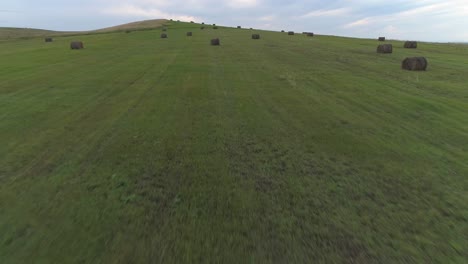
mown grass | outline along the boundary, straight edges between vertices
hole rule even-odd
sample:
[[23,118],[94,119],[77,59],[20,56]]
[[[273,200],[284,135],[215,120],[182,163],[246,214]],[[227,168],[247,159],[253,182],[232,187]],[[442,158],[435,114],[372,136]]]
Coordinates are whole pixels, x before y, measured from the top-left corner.
[[[199,30],[199,24],[175,23],[169,24],[168,39],[159,39],[160,30],[54,38],[54,43],[44,43],[42,39],[12,40],[0,43],[0,232],[0,258],[2,263],[189,263],[200,262],[245,263],[275,263],[348,262],[363,263],[408,262],[465,263],[468,258],[468,134],[467,45],[420,43],[417,50],[402,49],[403,43],[394,40],[394,54],[376,54],[377,41],[326,36],[307,37],[303,35],[229,28]],[[405,56],[427,56],[429,63],[428,72],[408,72],[400,69],[400,62]],[[79,51],[69,50],[69,41],[81,39],[87,48]],[[209,46],[209,39],[220,36],[221,47]],[[250,40],[253,31],[261,34],[261,40]],[[185,31],[194,31],[194,37],[185,37]]]

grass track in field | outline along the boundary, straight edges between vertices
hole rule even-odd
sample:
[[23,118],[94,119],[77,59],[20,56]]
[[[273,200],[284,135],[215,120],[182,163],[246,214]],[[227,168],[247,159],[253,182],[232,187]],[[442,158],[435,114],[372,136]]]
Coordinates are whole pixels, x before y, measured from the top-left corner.
[[[262,31],[226,28],[198,30],[200,25],[174,22],[169,26],[168,39],[159,39],[160,30],[154,30],[54,38],[54,43],[43,43],[42,39],[0,41],[0,235],[0,258],[7,263],[70,263],[221,262],[225,263],[302,262],[443,262],[462,263],[467,260],[468,208],[468,134],[467,45],[420,43],[417,50],[402,49],[403,42],[394,41],[394,54],[384,55],[375,53],[378,41],[324,36],[309,37]],[[400,62],[405,56],[428,57],[428,72],[400,71]],[[85,43],[85,50],[71,51],[68,42],[79,39]],[[221,47],[209,46],[209,39],[220,36]],[[261,40],[250,40],[253,31],[261,34]],[[185,37],[186,31],[193,31],[194,37]]]

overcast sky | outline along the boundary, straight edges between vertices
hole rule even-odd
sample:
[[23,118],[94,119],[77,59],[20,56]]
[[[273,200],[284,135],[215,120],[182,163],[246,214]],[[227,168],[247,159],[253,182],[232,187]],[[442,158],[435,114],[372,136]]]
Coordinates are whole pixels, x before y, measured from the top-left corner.
[[229,0],[82,0],[0,0],[0,27],[24,27],[60,30],[91,30],[134,21],[159,18],[169,18],[219,24],[229,26],[239,25],[263,29],[280,30],[309,31],[320,34],[374,38],[378,36],[385,36],[393,39],[450,42],[468,42],[468,0]]

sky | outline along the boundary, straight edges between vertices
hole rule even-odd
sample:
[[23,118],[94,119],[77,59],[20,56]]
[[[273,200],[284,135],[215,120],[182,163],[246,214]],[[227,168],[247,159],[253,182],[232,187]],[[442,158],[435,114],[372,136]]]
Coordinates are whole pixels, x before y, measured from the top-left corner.
[[210,23],[226,26],[240,26],[269,30],[305,31],[320,34],[367,38],[374,38],[384,36],[391,39],[429,41],[440,42],[468,42],[468,0],[229,0],[92,0],[0,0],[0,27],[38,28],[64,31],[97,29],[135,21],[162,18]]

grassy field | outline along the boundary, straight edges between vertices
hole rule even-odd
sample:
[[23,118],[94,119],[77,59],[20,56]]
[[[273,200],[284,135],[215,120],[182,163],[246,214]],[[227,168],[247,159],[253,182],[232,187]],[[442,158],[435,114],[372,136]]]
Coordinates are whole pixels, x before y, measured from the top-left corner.
[[[53,43],[44,43],[42,38],[20,39],[0,42],[0,229],[0,263],[11,263],[432,263],[467,263],[468,257],[468,45],[419,43],[417,50],[402,49],[403,43],[394,40],[394,54],[376,54],[377,41],[326,36],[307,37],[303,35],[242,29],[225,28],[200,30],[198,24],[173,22],[168,28],[169,39],[159,39],[161,29],[55,38]],[[399,69],[405,56],[426,56],[430,65],[427,72],[410,72]],[[83,40],[85,50],[69,50],[71,40]],[[221,47],[209,46],[212,37],[221,38]],[[251,33],[261,33],[261,40],[250,40]],[[186,31],[193,31],[194,37],[185,37]]]

